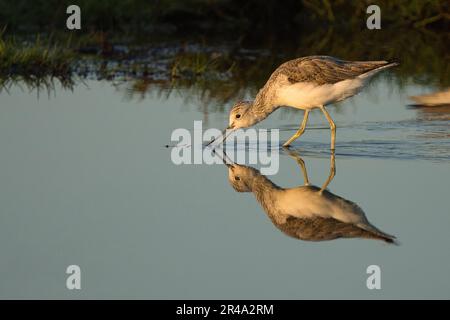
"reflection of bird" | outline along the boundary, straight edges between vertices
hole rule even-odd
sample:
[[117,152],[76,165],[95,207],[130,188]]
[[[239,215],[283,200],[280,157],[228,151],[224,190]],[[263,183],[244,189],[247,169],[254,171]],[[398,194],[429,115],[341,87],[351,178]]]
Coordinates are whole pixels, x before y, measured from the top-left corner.
[[229,181],[234,189],[239,192],[252,192],[276,227],[289,236],[303,240],[316,241],[331,240],[339,238],[362,238],[382,240],[393,244],[395,237],[379,230],[368,221],[362,209],[356,204],[329,192],[326,188],[333,178],[335,173],[334,160],[334,154],[332,154],[330,176],[321,188],[310,185],[303,160],[296,153],[290,153],[300,165],[304,175],[305,185],[293,188],[282,188],[276,185],[257,170],[247,166],[239,165],[226,161],[229,171]]
[[281,65],[274,71],[265,85],[258,93],[254,101],[246,101],[237,103],[230,111],[229,124],[228,129],[234,130],[251,126],[263,120],[279,107],[286,106],[304,110],[304,117],[299,129],[283,146],[288,146],[296,139],[302,135],[305,130],[310,110],[319,107],[330,124],[331,134],[331,149],[335,149],[335,124],[325,108],[326,105],[343,100],[354,95],[360,91],[371,77],[382,70],[398,64],[385,61],[345,61],[327,56],[310,56],[289,61]]

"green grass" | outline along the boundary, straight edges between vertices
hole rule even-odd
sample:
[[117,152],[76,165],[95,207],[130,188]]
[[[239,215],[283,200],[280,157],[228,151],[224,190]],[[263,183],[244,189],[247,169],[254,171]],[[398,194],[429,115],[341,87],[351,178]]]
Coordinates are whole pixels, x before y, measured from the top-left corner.
[[43,41],[38,37],[31,41],[19,41],[13,38],[5,39],[0,32],[0,76],[4,77],[13,76],[24,76],[28,77],[33,76],[39,77],[48,76],[64,77],[70,75],[70,67],[75,56],[68,46],[63,46],[59,44],[52,44],[47,41]]
[[199,52],[178,54],[173,60],[170,67],[171,73],[171,77],[178,78],[178,77],[191,78],[201,76],[213,76],[227,73],[233,69],[234,65],[233,61],[228,57],[221,53],[210,53],[201,51]]

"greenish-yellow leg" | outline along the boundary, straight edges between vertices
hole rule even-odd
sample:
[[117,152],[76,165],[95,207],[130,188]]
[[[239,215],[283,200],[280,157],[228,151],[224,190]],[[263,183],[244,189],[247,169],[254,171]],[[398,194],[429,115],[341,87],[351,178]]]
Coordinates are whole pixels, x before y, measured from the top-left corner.
[[335,153],[333,149],[331,152],[330,167],[330,171],[329,176],[325,183],[323,185],[319,192],[322,193],[328,186],[333,179],[336,173],[335,162]]
[[300,165],[302,172],[304,180],[304,184],[305,186],[309,186],[310,184],[306,168],[304,160],[300,157],[297,153],[293,152],[286,148],[286,149],[288,153],[292,158],[296,160],[296,162]]
[[305,110],[303,120],[299,129],[290,139],[283,144],[284,147],[286,147],[290,145],[290,144],[304,133],[308,119],[309,114],[309,110]]
[[330,125],[331,133],[331,150],[335,150],[335,145],[336,131],[336,127],[334,122],[331,117],[323,105],[320,108],[324,114]]

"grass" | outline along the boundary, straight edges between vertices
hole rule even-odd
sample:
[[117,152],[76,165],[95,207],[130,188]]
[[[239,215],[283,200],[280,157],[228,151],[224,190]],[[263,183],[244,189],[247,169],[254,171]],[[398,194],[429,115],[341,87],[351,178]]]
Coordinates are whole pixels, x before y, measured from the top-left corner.
[[225,74],[231,72],[235,64],[233,60],[221,53],[211,53],[198,51],[200,52],[178,54],[173,60],[170,67],[171,78],[178,78],[182,77],[187,78],[191,78],[201,76],[210,76],[214,77],[221,74]]
[[52,44],[47,41],[41,41],[40,37],[36,37],[33,41],[19,41],[13,38],[5,39],[2,32],[0,34],[0,76],[5,77],[13,76],[36,77],[54,76],[63,78],[70,75],[70,67],[74,59],[74,55],[68,46],[63,46],[56,44]]

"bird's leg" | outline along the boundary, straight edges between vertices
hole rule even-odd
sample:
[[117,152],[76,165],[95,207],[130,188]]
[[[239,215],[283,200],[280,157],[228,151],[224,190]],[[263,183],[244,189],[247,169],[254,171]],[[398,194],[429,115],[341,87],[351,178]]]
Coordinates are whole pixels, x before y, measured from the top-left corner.
[[330,167],[330,171],[329,176],[326,181],[321,188],[319,192],[322,193],[328,186],[333,179],[336,173],[335,162],[335,153],[333,149],[331,152]]
[[324,106],[320,106],[320,108],[327,119],[330,125],[331,133],[331,150],[335,150],[335,143],[336,131],[336,127],[334,122],[331,117],[327,111]]
[[287,141],[282,145],[285,147],[286,147],[290,145],[290,144],[304,133],[308,119],[309,114],[309,110],[306,109],[304,113],[304,117],[300,127],[296,133]]
[[303,174],[304,180],[304,184],[305,186],[309,186],[310,184],[306,168],[303,159],[299,158],[298,157],[297,162],[300,166]]
[[296,153],[291,151],[288,148],[287,150],[288,154],[294,159],[295,159],[298,164],[299,164],[302,171],[303,176],[304,180],[304,184],[305,186],[309,186],[310,184],[306,168],[304,160]]

